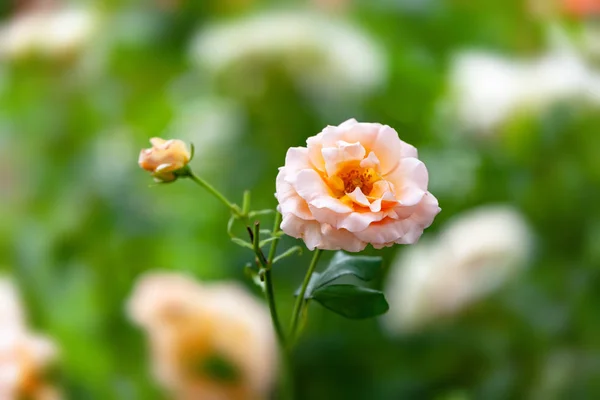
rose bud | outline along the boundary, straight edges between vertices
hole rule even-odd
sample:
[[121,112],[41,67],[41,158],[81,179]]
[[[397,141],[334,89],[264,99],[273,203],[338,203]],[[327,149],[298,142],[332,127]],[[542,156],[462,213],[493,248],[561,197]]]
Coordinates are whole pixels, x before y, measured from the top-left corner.
[[183,141],[174,139],[166,140],[159,138],[150,139],[153,148],[141,150],[138,163],[143,170],[150,171],[156,182],[171,182],[177,179],[177,172],[187,166],[191,158],[191,154],[186,145]]

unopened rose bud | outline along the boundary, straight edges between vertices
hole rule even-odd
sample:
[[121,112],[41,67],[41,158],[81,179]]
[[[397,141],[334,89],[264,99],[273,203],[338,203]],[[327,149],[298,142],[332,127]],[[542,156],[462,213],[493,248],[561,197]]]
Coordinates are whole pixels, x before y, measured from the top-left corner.
[[191,154],[186,145],[183,141],[174,139],[166,140],[159,138],[150,139],[153,148],[141,150],[138,163],[143,170],[150,171],[156,182],[171,182],[177,179],[177,172],[186,167],[191,158]]

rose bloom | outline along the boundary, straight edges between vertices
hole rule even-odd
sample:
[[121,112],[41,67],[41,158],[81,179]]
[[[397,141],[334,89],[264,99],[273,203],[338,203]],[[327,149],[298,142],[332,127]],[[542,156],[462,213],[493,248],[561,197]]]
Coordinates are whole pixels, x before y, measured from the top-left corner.
[[388,126],[375,123],[360,123],[352,118],[338,126],[328,126],[319,134],[307,140],[307,147],[290,148],[287,153],[284,167],[280,168],[276,183],[276,196],[279,202],[278,210],[283,216],[281,229],[290,236],[303,239],[309,249],[344,250],[354,252],[362,251],[368,243],[377,249],[395,244],[410,244],[415,243],[440,210],[437,199],[427,191],[428,175],[426,167],[417,157],[417,150],[412,146],[400,140],[396,131]]
[[25,398],[35,400],[57,400],[61,398],[60,393],[45,380],[46,371],[56,360],[57,350],[53,342],[44,336],[32,333],[28,330],[17,289],[11,281],[5,278],[0,278],[0,399],[12,400]]
[[186,166],[189,162],[191,158],[191,154],[186,145],[183,141],[174,139],[166,140],[159,138],[150,139],[152,148],[142,150],[139,156],[138,163],[143,170],[150,171],[156,182],[170,182],[178,178],[174,172]]
[[600,0],[563,0],[563,7],[566,12],[572,15],[581,17],[592,16],[596,16],[600,14]]
[[533,244],[530,228],[519,212],[512,207],[495,205],[479,207],[465,212],[452,219],[437,236],[421,242],[401,253],[397,259],[392,262],[385,290],[390,306],[390,312],[381,319],[390,332],[403,332],[416,330],[445,316],[450,316],[498,289],[517,275],[527,263],[531,256]]
[[135,322],[146,330],[151,347],[154,374],[159,382],[177,399],[236,400],[255,400],[268,398],[275,374],[276,354],[276,344],[268,311],[265,306],[236,284],[201,284],[182,274],[172,273],[155,273],[144,276],[138,283],[129,303],[129,315]]

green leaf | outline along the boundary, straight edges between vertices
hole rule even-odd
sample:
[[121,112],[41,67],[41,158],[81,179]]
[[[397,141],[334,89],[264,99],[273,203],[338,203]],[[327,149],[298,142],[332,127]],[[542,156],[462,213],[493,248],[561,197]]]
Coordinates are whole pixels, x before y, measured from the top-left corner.
[[262,247],[271,242],[280,238],[277,237],[273,237],[265,239],[261,241],[260,240],[259,247]]
[[230,238],[234,238],[235,236],[233,233],[232,228],[233,230],[233,224],[235,223],[236,219],[236,218],[233,214],[229,219],[227,225],[227,232],[230,237]]
[[240,246],[248,248],[254,251],[254,248],[252,244],[239,238],[235,237],[231,238],[232,242]]
[[[312,293],[315,287],[315,286],[321,275],[320,273],[316,272],[314,272],[311,277],[308,284],[306,289],[304,298],[306,299],[310,298],[309,292],[310,293]],[[297,297],[300,293],[301,287],[298,287],[294,293],[294,297],[295,295]]]
[[302,248],[299,246],[295,246],[291,248],[290,248],[283,253],[278,256],[274,258],[273,263],[274,264],[285,258],[290,256],[294,254],[295,253],[302,254]]
[[[313,287],[315,289],[326,286],[331,282],[345,275],[352,275],[364,281],[369,281],[375,278],[381,269],[382,257],[358,256],[351,256],[339,250],[334,256],[326,269],[322,272],[320,277]],[[311,294],[307,290],[307,295]]]
[[194,157],[195,153],[195,147],[193,143],[190,143],[190,156],[189,161],[192,161]]
[[383,314],[388,311],[389,307],[384,295],[381,291],[361,287],[353,285],[329,285],[315,290],[311,297],[325,307],[338,314],[351,319],[360,319],[372,317]]
[[276,210],[268,209],[263,209],[265,210],[252,211],[248,213],[248,217],[251,218],[258,216],[263,215],[271,214],[276,212]]

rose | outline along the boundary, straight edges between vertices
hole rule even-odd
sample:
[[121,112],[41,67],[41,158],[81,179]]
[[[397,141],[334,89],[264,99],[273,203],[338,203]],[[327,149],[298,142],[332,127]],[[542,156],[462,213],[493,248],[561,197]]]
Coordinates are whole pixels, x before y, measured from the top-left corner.
[[170,182],[177,179],[176,172],[186,166],[189,162],[191,158],[191,154],[184,142],[175,139],[167,140],[159,138],[150,139],[153,148],[143,149],[140,153],[138,163],[143,170],[150,171],[156,182]]
[[401,253],[397,259],[392,261],[385,292],[393,310],[384,317],[383,322],[391,333],[405,332],[419,329],[446,316],[450,316],[498,289],[521,272],[530,260],[533,246],[532,235],[529,226],[519,211],[509,206],[489,205],[464,212],[448,222],[437,236],[422,242]]
[[276,343],[267,308],[239,285],[232,283],[206,284],[198,282],[184,274],[174,273],[149,273],[138,281],[128,304],[128,312],[131,319],[147,331],[151,349],[154,374],[158,381],[178,399],[266,399],[275,377],[276,365]]
[[27,398],[43,400],[57,400],[61,398],[59,392],[51,385],[45,373],[56,362],[58,355],[58,350],[55,344],[50,338],[30,331],[26,323],[23,309],[18,291],[11,279],[4,277],[0,277],[0,334],[0,399],[6,399]]
[[412,146],[400,140],[396,131],[388,126],[375,123],[360,123],[352,118],[338,126],[328,126],[321,133],[308,139],[306,147],[290,148],[287,153],[284,167],[280,168],[276,183],[276,196],[279,202],[278,210],[283,216],[281,229],[290,236],[303,239],[310,250],[316,248],[330,250],[343,249],[352,252],[362,251],[369,242],[375,249],[390,246],[395,243],[408,244],[415,243],[440,210],[437,199],[427,191],[428,175],[426,167],[417,157],[417,150]]

